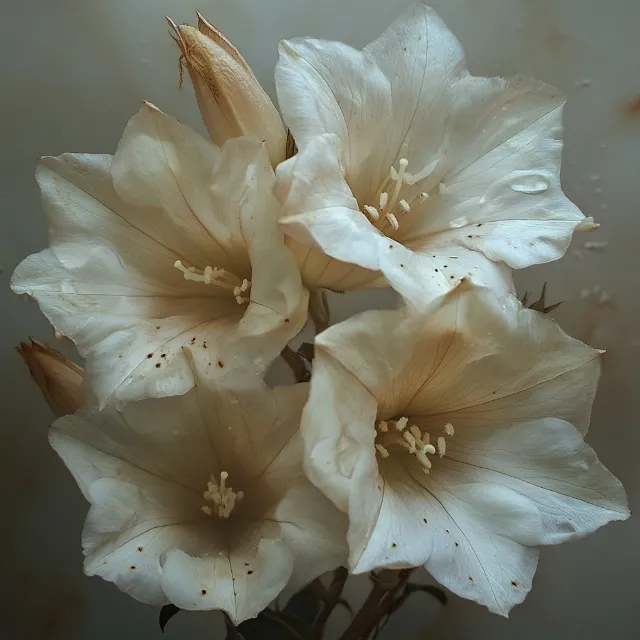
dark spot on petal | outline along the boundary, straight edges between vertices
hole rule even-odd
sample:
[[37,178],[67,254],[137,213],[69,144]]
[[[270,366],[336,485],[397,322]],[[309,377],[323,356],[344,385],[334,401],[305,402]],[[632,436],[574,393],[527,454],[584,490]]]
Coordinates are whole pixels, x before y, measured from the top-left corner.
[[447,265],[443,265],[443,268],[447,268]]
[[391,544],[392,548],[396,548],[397,546],[398,545],[394,542]]
[[204,349],[207,349],[207,345],[206,342],[202,342],[204,343],[202,345]]
[[164,352],[162,355],[161,353],[161,358],[166,358],[167,356],[166,352],[165,354]]
[[482,223],[479,223],[475,226],[480,227],[482,226]]
[[136,568],[136,566],[134,565],[132,565],[128,568],[131,570],[135,570]]
[[426,525],[427,523],[428,522],[426,518],[423,518],[423,521]]
[[224,366],[224,362],[222,360],[218,360],[217,363],[218,368],[223,368]]
[[455,542],[454,545],[455,543],[455,547],[459,547],[459,543]]
[[518,582],[514,580],[511,580],[511,582],[512,586],[516,587],[518,586]]
[[469,239],[473,238],[473,235],[469,235],[467,236]]
[[157,363],[155,366],[156,368],[160,368],[161,367],[161,363]]
[[153,357],[153,353],[149,353],[148,355],[147,353],[147,358],[149,358],[149,359]]
[[252,570],[248,570],[247,573],[247,575],[251,575],[255,572]]
[[190,342],[192,344],[194,344],[196,340],[196,339],[197,338],[193,337]]
[[243,564],[248,567],[249,565],[250,567],[250,564],[246,562]]
[[159,330],[161,329],[161,326],[156,326],[156,329]]
[[445,529],[446,533],[448,534],[451,532],[447,529]]
[[439,271],[436,267],[435,272],[439,272]]
[[401,263],[399,266],[402,268],[404,268],[405,265]]
[[389,245],[389,249],[393,249],[393,245]]
[[143,550],[143,547],[139,546],[138,548],[137,546],[137,551],[140,552],[144,551]]
[[202,589],[201,591],[201,595],[203,596],[207,594],[207,590],[206,589]]
[[475,580],[471,577],[473,576],[468,576],[468,579],[473,582]]
[[290,321],[290,319],[289,318],[285,318],[284,321],[285,323],[289,323]]
[[452,275],[451,274],[450,279],[454,279],[455,277],[456,276]]

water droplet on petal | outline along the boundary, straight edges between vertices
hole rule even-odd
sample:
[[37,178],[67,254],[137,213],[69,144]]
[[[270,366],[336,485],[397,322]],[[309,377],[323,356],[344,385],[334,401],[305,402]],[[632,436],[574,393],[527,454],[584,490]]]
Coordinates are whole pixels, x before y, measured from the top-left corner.
[[550,185],[548,179],[544,176],[540,174],[531,172],[532,173],[527,173],[523,172],[513,179],[510,184],[511,189],[514,191],[531,195],[541,194],[547,191]]
[[469,224],[469,220],[466,216],[462,216],[460,217],[455,219],[450,222],[449,225],[452,228],[458,228],[466,226]]

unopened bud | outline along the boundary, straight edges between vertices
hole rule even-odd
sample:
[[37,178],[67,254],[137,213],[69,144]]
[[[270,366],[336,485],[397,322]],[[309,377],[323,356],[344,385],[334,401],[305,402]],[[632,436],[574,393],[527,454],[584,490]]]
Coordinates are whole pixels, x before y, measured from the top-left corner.
[[220,146],[228,139],[245,135],[254,135],[264,141],[273,167],[285,159],[287,136],[279,113],[242,56],[226,37],[198,13],[198,28],[187,25],[176,25],[171,19],[167,18],[175,33],[175,40],[181,51],[180,65],[182,82],[182,68],[187,68],[192,81],[202,118],[214,143]]
[[53,412],[58,417],[74,413],[81,407],[84,397],[83,386],[84,370],[59,352],[32,339],[30,343],[21,343],[17,350],[23,358],[29,368],[32,377],[41,390],[46,401]]

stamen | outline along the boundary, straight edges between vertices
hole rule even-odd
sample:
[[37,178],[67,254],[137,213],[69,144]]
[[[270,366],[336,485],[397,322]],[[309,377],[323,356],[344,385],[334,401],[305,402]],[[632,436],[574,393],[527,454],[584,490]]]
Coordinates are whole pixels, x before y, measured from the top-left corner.
[[442,195],[446,194],[447,190],[447,188],[444,182],[440,182],[438,186],[439,194]]
[[183,273],[184,278],[189,281],[198,282],[206,285],[213,284],[221,288],[232,292],[238,304],[243,304],[249,301],[249,297],[242,296],[241,294],[249,290],[251,286],[251,282],[245,278],[241,281],[233,274],[225,270],[216,267],[206,266],[204,270],[200,271],[194,267],[185,267],[180,260],[176,260],[173,266]]
[[405,158],[401,158],[399,161],[399,170],[397,173],[392,166],[390,173],[392,179],[396,182],[392,196],[391,196],[388,208],[392,211],[398,199],[403,183],[404,175],[409,161]]
[[389,223],[392,227],[395,232],[399,229],[399,224],[397,219],[395,215],[391,213],[387,213],[389,214],[385,214],[385,218]]
[[389,197],[387,192],[383,192],[380,194],[379,203],[379,207],[380,211],[384,211],[387,206]]
[[419,200],[423,203],[429,198],[429,194],[425,192],[421,192],[418,196]]
[[378,221],[380,217],[378,210],[374,207],[369,205],[365,205],[363,208],[365,213],[366,213],[373,223],[378,222]]
[[413,454],[414,453],[415,453],[417,449],[416,445],[416,441],[412,434],[408,431],[404,431],[403,434],[404,439],[406,440],[409,445],[409,453]]
[[[448,422],[444,426],[444,435],[436,437],[435,446],[430,443],[430,435],[427,431],[423,432],[419,426],[415,424],[408,426],[409,419],[404,416],[394,421],[380,421],[375,427],[377,434],[376,451],[384,458],[389,457],[394,449],[402,451],[415,456],[421,466],[424,473],[428,474],[432,466],[432,461],[428,456],[437,455],[441,458],[445,456],[447,447],[446,436],[454,436],[454,426]],[[395,427],[390,431],[389,423]]]
[[390,454],[389,453],[387,449],[382,445],[380,444],[376,444],[375,447],[376,449],[380,454],[383,459],[388,458]]
[[399,202],[399,204],[404,213],[406,214],[410,212],[411,208],[410,204],[406,201],[406,200],[402,199]]
[[229,477],[227,472],[223,471],[220,475],[220,484],[216,483],[212,474],[207,484],[207,488],[203,493],[204,499],[214,503],[215,507],[204,505],[200,508],[204,513],[210,516],[216,513],[217,516],[225,519],[229,517],[237,503],[243,499],[244,495],[243,491],[234,492],[232,488],[226,486],[226,481]]

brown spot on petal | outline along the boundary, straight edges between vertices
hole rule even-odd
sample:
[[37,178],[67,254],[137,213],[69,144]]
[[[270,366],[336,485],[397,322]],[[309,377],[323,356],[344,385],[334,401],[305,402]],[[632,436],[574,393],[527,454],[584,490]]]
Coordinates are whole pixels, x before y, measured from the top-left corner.
[[290,321],[290,319],[289,318],[285,318],[284,321],[285,323],[289,323]]
[[473,582],[474,580],[472,576],[468,576],[469,581]]
[[207,590],[206,589],[202,589],[201,592],[200,592],[202,596],[206,595],[207,594]]
[[251,575],[255,572],[252,570],[248,570],[247,573],[247,575]]
[[397,546],[398,545],[394,542],[392,542],[391,546],[393,547],[391,548],[396,548]]
[[153,357],[153,353],[148,353],[146,357],[149,359]]
[[427,523],[428,522],[426,518],[423,518],[423,521],[426,525]]
[[224,366],[224,362],[222,360],[218,360],[217,363],[218,368],[223,368]]
[[511,580],[511,582],[512,586],[516,587],[518,586],[518,582],[514,580]]
[[156,368],[160,368],[161,367],[161,363],[157,363],[155,366]]
[[455,544],[455,547],[459,547],[459,543],[457,542],[453,543]]
[[137,546],[137,551],[140,552],[144,551],[143,550],[143,547],[139,546],[138,548]]
[[630,117],[640,117],[640,96],[626,103],[625,108],[626,115]]
[[136,566],[134,565],[132,565],[128,568],[131,570],[136,570]]

